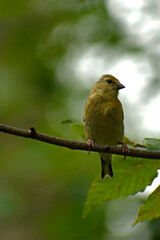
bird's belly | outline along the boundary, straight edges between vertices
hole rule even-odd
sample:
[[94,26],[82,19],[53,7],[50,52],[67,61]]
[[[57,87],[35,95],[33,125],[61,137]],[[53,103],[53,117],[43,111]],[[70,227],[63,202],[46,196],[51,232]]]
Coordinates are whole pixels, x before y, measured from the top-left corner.
[[112,118],[111,120],[107,118],[103,118],[102,116],[96,116],[91,119],[87,119],[89,120],[85,123],[85,127],[86,139],[92,139],[95,143],[102,144],[108,144],[115,145],[121,141],[123,136],[124,127],[123,125],[123,121],[118,121],[117,118]]

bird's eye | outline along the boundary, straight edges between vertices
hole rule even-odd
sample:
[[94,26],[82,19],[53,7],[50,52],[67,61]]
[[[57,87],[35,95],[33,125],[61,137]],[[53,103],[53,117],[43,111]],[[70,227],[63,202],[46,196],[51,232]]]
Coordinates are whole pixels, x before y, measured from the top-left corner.
[[107,81],[109,84],[113,82],[111,81],[113,80],[109,79]]

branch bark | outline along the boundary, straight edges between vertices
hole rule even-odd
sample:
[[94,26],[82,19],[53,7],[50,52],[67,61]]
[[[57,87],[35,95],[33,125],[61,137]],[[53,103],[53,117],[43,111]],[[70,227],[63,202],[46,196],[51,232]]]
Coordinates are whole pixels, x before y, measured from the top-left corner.
[[[103,145],[95,144],[92,148],[88,149],[88,147],[87,143],[80,142],[69,140],[59,138],[38,132],[36,130],[33,126],[30,126],[30,130],[28,130],[17,128],[10,126],[2,124],[0,124],[0,131],[6,133],[26,138],[29,138],[48,143],[68,148],[74,150],[80,150],[98,152],[103,152],[121,155],[124,155],[124,151],[123,151],[122,147],[113,146],[109,145]],[[138,157],[152,159],[160,159],[160,151],[152,151],[136,149],[129,148],[127,152],[125,152],[125,156]]]

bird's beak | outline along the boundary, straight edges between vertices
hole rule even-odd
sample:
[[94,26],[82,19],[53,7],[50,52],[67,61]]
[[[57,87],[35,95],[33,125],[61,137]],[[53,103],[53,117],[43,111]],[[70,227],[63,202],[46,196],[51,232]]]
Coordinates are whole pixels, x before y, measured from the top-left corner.
[[125,88],[125,86],[124,85],[120,83],[116,83],[115,85],[118,90]]

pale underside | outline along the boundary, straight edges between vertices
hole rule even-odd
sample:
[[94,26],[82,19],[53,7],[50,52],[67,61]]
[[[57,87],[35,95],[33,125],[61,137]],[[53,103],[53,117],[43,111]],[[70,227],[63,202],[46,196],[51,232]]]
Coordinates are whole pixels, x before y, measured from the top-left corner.
[[85,110],[85,117],[84,115],[85,123],[85,134],[86,140],[91,139],[96,143],[101,144],[106,144],[115,145],[121,142],[123,135],[124,131],[123,118],[123,112],[121,104],[119,100],[117,98],[117,100],[113,102],[109,101],[110,102],[99,101],[94,104],[94,108],[92,107],[93,105],[92,99],[89,100],[92,100],[88,103],[86,103]]

